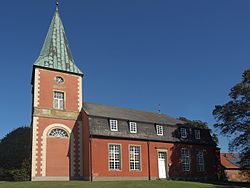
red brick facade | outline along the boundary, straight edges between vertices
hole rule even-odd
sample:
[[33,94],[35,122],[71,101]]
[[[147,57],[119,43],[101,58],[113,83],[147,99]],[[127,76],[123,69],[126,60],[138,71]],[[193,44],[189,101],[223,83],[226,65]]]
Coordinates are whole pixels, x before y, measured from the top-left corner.
[[[181,144],[165,143],[157,142],[141,141],[125,140],[119,139],[115,139],[91,138],[92,166],[92,180],[104,180],[127,179],[144,179],[148,180],[153,179],[159,179],[158,166],[158,159],[157,155],[159,151],[161,152],[165,152],[167,157],[166,162],[167,178],[178,179],[206,180],[216,179],[217,163],[215,156],[216,148],[203,146]],[[109,169],[108,158],[108,148],[109,144],[116,144],[121,146],[121,170],[115,171]],[[133,171],[129,169],[129,145],[134,146],[140,146],[141,150],[141,170],[137,171]],[[192,158],[191,161],[191,170],[188,172],[183,172],[180,155],[181,151],[180,152],[181,148],[186,148],[190,149]],[[205,154],[205,168],[204,172],[198,172],[196,168],[196,158],[195,158],[197,150],[202,150]]]
[[[79,98],[81,80],[81,76],[35,67],[33,78],[34,92],[33,96],[34,100],[33,119],[33,138],[32,179],[37,181],[42,180],[65,180],[74,179],[97,180],[144,179],[159,179],[158,158],[158,152],[163,152],[166,156],[165,162],[166,174],[166,178],[181,179],[191,179],[204,180],[217,178],[218,156],[216,147],[202,144],[179,143],[158,141],[152,141],[133,139],[99,137],[90,135],[89,126],[89,115],[83,110],[79,111],[79,102],[83,102]],[[120,145],[121,150],[120,159],[121,166],[119,170],[111,170],[109,167],[109,150],[108,148],[110,144]],[[130,170],[129,146],[140,146],[140,170]],[[65,93],[64,97],[65,105],[63,110],[57,110],[53,108],[53,91],[60,91]],[[182,167],[181,150],[183,148],[190,150],[190,171],[184,172]],[[49,132],[54,128],[58,128],[66,131],[68,135],[66,138],[54,137],[49,136]],[[204,155],[204,171],[200,172],[197,169],[197,159],[196,157],[197,151],[202,151]],[[64,84],[59,84],[54,80],[58,75],[64,79]],[[39,85],[37,88],[35,84]]]
[[[212,140],[208,130],[186,126],[183,122],[162,114],[98,105],[82,103],[82,84],[83,74],[74,62],[57,8],[50,26],[49,31],[40,54],[33,67],[32,86],[33,101],[32,116],[32,181],[80,179],[85,180],[97,180],[156,179],[160,178],[191,179],[197,179],[204,180],[217,178],[218,160],[218,151],[215,144]],[[111,130],[111,120],[119,124],[119,130]],[[186,136],[181,138],[180,133],[183,128],[186,132]],[[195,139],[195,131],[203,136]],[[131,131],[130,124],[131,122],[135,130]]]
[[[46,177],[58,177],[62,179],[68,179],[71,177],[77,178],[82,176],[81,158],[82,142],[81,138],[82,134],[82,126],[81,111],[79,111],[79,104],[83,103],[79,97],[79,92],[81,96],[81,91],[79,91],[79,80],[82,80],[81,76],[73,75],[66,73],[44,69],[36,67],[34,70],[33,79],[33,125],[32,172],[32,176],[33,180],[42,180]],[[54,91],[58,91],[63,92],[65,97],[64,110],[57,110],[53,108],[53,95]],[[69,134],[67,138],[52,137],[48,136],[49,132],[55,128],[59,128],[65,130]],[[64,84],[58,84],[55,79],[58,75],[64,79]]]

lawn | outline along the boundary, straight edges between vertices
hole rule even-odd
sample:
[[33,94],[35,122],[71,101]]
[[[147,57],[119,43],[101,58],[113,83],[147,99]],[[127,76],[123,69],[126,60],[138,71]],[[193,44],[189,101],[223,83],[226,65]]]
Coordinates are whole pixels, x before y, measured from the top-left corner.
[[97,182],[89,182],[81,181],[59,182],[0,182],[0,188],[163,188],[167,187],[172,188],[213,188],[211,187],[220,188],[231,188],[236,187],[243,188],[250,187],[248,184],[232,183],[221,184],[217,183],[212,183],[214,184],[208,183],[191,182],[177,181],[161,181],[158,180],[154,181],[131,181]]

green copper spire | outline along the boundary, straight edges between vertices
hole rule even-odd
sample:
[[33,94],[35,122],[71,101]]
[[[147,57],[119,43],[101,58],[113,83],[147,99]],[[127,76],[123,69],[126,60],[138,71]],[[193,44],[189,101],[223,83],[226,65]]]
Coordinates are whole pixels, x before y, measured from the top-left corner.
[[34,65],[37,66],[63,71],[79,74],[83,74],[78,67],[74,64],[74,60],[72,56],[66,36],[62,22],[59,15],[58,6],[58,1],[56,1],[56,10],[48,31],[46,38],[39,56]]

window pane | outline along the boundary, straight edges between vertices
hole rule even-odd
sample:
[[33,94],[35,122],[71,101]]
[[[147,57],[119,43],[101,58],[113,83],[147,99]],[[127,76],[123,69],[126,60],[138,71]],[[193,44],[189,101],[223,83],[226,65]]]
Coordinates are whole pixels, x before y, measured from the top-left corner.
[[118,125],[117,120],[110,120],[110,130],[113,131],[118,131]]
[[56,110],[57,109],[63,110],[64,108],[64,93],[62,92],[55,91],[54,94],[54,101],[53,99],[54,103],[53,106]]
[[137,126],[136,122],[131,122],[129,123],[130,127],[130,132],[133,133],[137,133]]
[[159,125],[156,125],[157,136],[158,135],[163,135],[163,126]]
[[130,146],[130,170],[139,170],[141,169],[140,154],[140,147],[138,146]]
[[186,128],[181,128],[180,130],[181,136],[182,138],[186,138],[187,137],[187,133]]
[[64,109],[64,101],[62,100],[60,100],[60,101],[59,105],[60,103],[59,109]]
[[58,100],[56,99],[54,99],[54,108],[57,109],[58,109]]
[[65,130],[57,128],[53,129],[49,132],[49,134],[48,135],[52,137],[60,137],[65,138],[69,137],[67,132]]
[[204,156],[203,151],[198,151],[196,158],[197,164],[197,171],[201,172],[205,170],[204,167]]
[[190,171],[190,165],[191,161],[190,150],[189,150],[186,148],[182,148],[181,151],[181,155],[182,163],[183,171]]
[[109,145],[109,169],[112,170],[120,170],[120,145]]
[[195,137],[196,139],[200,139],[200,130],[195,130]]

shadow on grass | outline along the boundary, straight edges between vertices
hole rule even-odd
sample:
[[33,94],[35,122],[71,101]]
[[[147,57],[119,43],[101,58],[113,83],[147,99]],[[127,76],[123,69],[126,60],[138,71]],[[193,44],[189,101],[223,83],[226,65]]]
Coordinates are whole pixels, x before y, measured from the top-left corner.
[[199,183],[204,183],[212,185],[214,185],[215,188],[238,188],[236,187],[241,188],[250,188],[250,182],[235,182],[219,181],[213,181],[215,182],[211,181],[213,182],[209,181],[199,181]]
[[154,180],[150,181],[110,181],[98,182],[80,181],[58,182],[4,182],[2,185],[0,182],[0,188],[59,188],[57,187],[64,188],[163,188],[167,187],[172,188],[223,188],[245,188],[249,187],[249,184],[245,183],[227,182],[205,182],[183,181],[161,180]]

